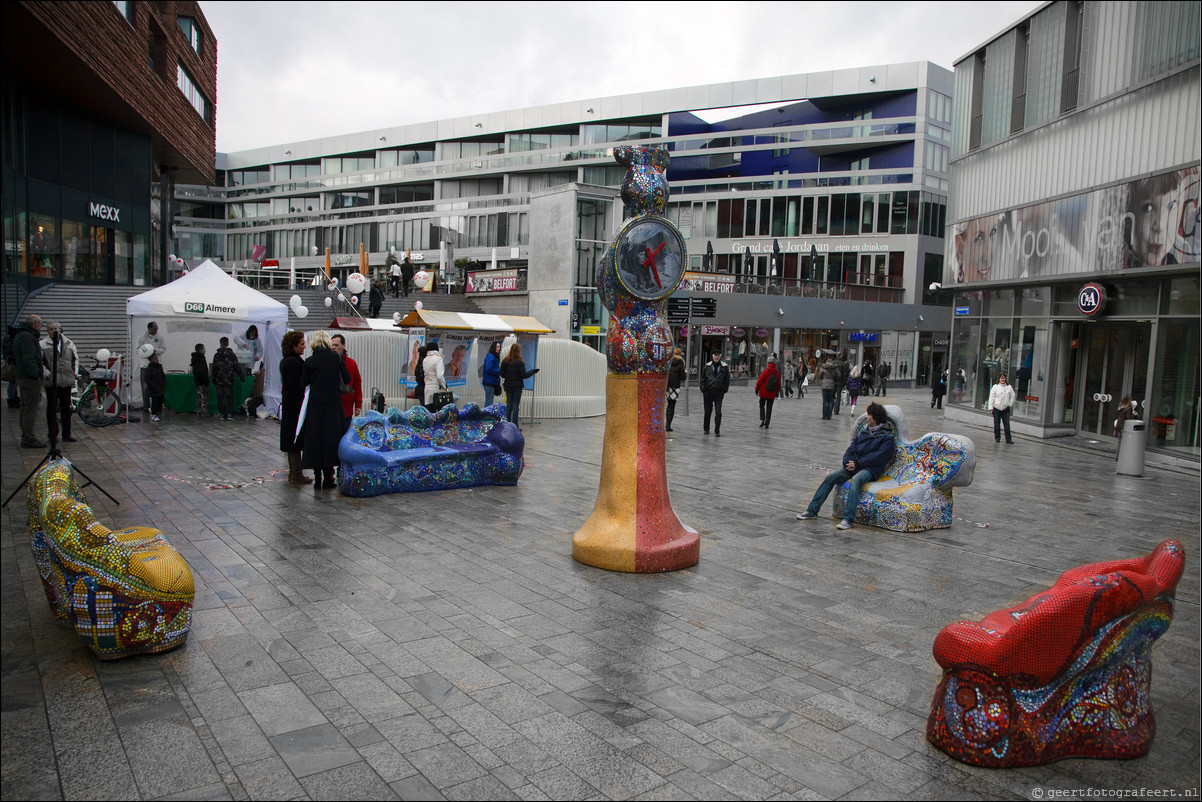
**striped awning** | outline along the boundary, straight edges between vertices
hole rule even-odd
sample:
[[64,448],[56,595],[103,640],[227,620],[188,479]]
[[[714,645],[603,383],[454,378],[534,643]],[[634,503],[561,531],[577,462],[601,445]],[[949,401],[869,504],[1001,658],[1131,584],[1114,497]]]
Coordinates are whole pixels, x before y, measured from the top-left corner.
[[400,321],[399,325],[405,327],[420,327],[436,329],[507,333],[525,333],[550,334],[554,331],[531,316],[500,315],[429,310],[413,310]]

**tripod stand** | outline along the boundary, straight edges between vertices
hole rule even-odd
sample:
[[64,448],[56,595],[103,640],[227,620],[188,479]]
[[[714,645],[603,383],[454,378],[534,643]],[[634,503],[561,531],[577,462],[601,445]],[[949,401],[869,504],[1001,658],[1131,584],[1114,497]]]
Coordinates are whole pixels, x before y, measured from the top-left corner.
[[[36,466],[0,506],[0,508],[6,507],[21,489],[27,486],[29,482],[38,471],[51,460],[64,458],[58,447],[58,439],[59,427],[50,427],[49,438],[49,447],[47,452]],[[52,364],[51,381],[53,386],[57,386],[58,374],[59,353],[61,348],[61,335],[56,331],[52,336]],[[116,504],[121,504],[81,469],[68,461],[72,469],[87,481],[79,487],[80,491],[92,485],[100,492]],[[52,414],[58,414],[49,409],[50,399],[47,397],[48,411]]]

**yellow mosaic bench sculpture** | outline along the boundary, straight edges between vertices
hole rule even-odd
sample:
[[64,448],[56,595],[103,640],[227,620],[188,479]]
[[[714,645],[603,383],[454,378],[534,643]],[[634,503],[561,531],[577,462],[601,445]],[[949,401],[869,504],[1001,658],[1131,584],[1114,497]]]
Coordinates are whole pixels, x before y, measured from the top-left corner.
[[85,644],[102,660],[169,650],[185,643],[190,629],[195,584],[188,564],[157,528],[135,527],[114,531],[98,522],[73,478],[71,463],[56,457],[32,477],[27,500],[31,546],[51,609],[62,625],[73,628]]

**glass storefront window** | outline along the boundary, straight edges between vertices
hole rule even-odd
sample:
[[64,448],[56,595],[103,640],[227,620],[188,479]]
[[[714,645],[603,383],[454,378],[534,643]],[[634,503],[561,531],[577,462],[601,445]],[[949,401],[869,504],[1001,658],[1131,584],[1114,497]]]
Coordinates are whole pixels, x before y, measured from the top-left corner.
[[59,218],[32,212],[29,216],[29,235],[30,275],[57,279],[61,273],[61,243],[59,235]]
[[63,220],[62,230],[64,249],[64,260],[62,278],[66,280],[88,280],[90,258],[88,236],[88,226],[81,222],[70,220]]
[[1048,390],[1048,372],[1044,363],[1048,349],[1048,323],[1045,317],[1022,318],[1017,321],[1012,333],[1008,377],[1016,392],[1014,416],[1035,421],[1041,420],[1049,401]]
[[133,238],[132,253],[133,285],[138,286],[146,286],[150,284],[150,267],[147,238],[145,235],[135,234]]
[[1160,325],[1151,398],[1143,416],[1148,426],[1148,447],[1178,451],[1195,458],[1199,457],[1199,402],[1200,386],[1199,363],[1199,319],[1189,320],[1163,320]]
[[1199,280],[1198,275],[1184,277],[1178,277],[1165,280],[1161,303],[1161,314],[1176,315],[1198,316],[1200,311],[1200,303]]
[[[951,353],[946,402],[973,406],[975,397],[974,391],[977,385],[976,378],[979,366],[978,344],[981,338],[981,324],[980,320],[960,319],[955,326]],[[937,377],[932,376],[930,380],[935,381]]]
[[113,231],[114,269],[114,276],[113,283],[117,285],[129,285],[133,258],[132,234],[124,231]]

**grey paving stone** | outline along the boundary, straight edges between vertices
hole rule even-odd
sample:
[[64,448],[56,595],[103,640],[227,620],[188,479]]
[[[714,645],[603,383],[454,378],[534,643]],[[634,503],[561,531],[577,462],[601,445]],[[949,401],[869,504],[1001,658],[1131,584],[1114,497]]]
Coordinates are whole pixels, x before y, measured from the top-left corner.
[[269,740],[296,778],[303,778],[311,774],[351,764],[360,760],[360,756],[331,723],[307,728],[289,731],[273,736]]
[[301,785],[313,800],[383,800],[400,799],[393,789],[375,773],[367,763],[361,761],[348,765],[339,767],[308,775],[300,779]]
[[327,722],[326,718],[305,693],[295,684],[287,682],[248,690],[239,694],[239,698],[262,730],[269,737],[292,731],[321,725]]
[[[18,503],[0,512],[4,798],[148,798],[153,795],[204,798],[307,798],[316,794],[444,798],[407,756],[418,752],[449,798],[613,798],[1028,798],[1032,788],[1198,786],[1200,573],[1192,556],[1178,591],[1175,621],[1153,651],[1158,734],[1147,757],[1130,761],[1075,761],[998,773],[953,762],[925,741],[925,719],[939,671],[929,649],[941,626],[1021,601],[1079,563],[1146,553],[1161,537],[1178,536],[1191,556],[1199,553],[1199,477],[1151,469],[1144,480],[1116,478],[1107,456],[1059,442],[1021,441],[1009,451],[981,450],[974,484],[956,492],[958,519],[952,529],[923,533],[833,529],[833,521],[797,522],[791,516],[845,446],[845,426],[819,423],[813,405],[777,403],[782,434],[754,433],[755,398],[729,397],[722,441],[700,437],[696,416],[684,415],[665,452],[674,508],[702,533],[702,561],[668,576],[609,573],[571,560],[571,534],[594,508],[604,418],[549,422],[527,429],[527,469],[517,487],[351,499],[294,488],[278,478],[232,491],[210,491],[163,475],[262,476],[279,466],[272,423],[215,427],[176,418],[159,430],[137,425],[104,429],[104,461],[85,451],[88,472],[119,495],[121,506],[93,497],[97,517],[118,526],[158,520],[192,565],[197,591],[192,635],[184,647],[164,654],[100,664],[51,618],[24,534],[27,513]],[[14,416],[0,408],[4,483],[15,487],[37,460],[15,448]],[[912,431],[948,429],[919,393],[902,394]],[[168,744],[187,750],[181,764],[143,787],[140,779]],[[276,685],[296,689],[276,699]]]

